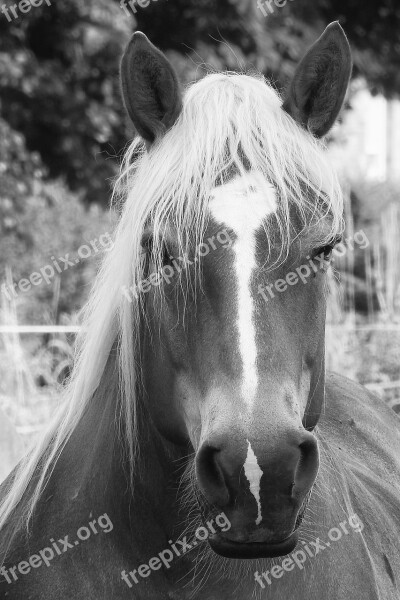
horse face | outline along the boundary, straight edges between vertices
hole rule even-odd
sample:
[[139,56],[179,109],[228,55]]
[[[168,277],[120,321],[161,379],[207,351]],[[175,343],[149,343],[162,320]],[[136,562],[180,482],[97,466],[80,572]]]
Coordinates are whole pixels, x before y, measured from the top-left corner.
[[216,551],[229,556],[267,556],[289,552],[296,542],[295,530],[300,523],[318,468],[318,451],[316,439],[306,428],[316,424],[324,397],[324,368],[325,272],[329,264],[330,247],[315,247],[314,240],[320,237],[312,227],[302,232],[291,245],[287,257],[274,268],[270,267],[279,251],[279,233],[274,226],[275,191],[255,174],[249,173],[213,190],[210,200],[209,219],[201,247],[193,250],[184,260],[175,253],[173,232],[165,236],[166,278],[162,278],[163,294],[156,287],[146,295],[146,320],[151,332],[146,338],[146,388],[151,399],[150,408],[154,422],[161,433],[173,442],[190,442],[196,453],[195,466],[197,483],[210,512],[223,509],[232,525],[229,532],[215,536],[209,541]]
[[[143,354],[145,386],[151,418],[160,433],[175,444],[191,444],[195,451],[195,478],[205,516],[223,510],[231,524],[230,530],[214,534],[208,542],[217,553],[236,558],[277,556],[290,552],[297,543],[297,532],[318,468],[318,446],[312,431],[318,421],[324,396],[324,275],[333,243],[320,248],[315,240],[324,239],[321,221],[299,228],[296,214],[290,215],[292,240],[286,258],[279,261],[281,246],[277,199],[274,188],[256,171],[242,169],[210,191],[208,220],[199,257],[193,247],[190,256],[179,256],[178,232],[167,228],[163,233],[163,244],[153,242],[158,232],[148,230],[142,243],[148,251],[148,278],[145,296]],[[349,46],[338,23],[330,25],[300,63],[282,108],[312,135],[320,137],[330,129],[342,104],[351,69]],[[151,149],[174,124],[183,106],[175,73],[165,57],[141,34],[135,34],[124,56],[121,71],[125,104],[136,128]],[[151,276],[153,249],[163,247],[164,277]],[[221,232],[229,237],[229,244],[217,243]]]

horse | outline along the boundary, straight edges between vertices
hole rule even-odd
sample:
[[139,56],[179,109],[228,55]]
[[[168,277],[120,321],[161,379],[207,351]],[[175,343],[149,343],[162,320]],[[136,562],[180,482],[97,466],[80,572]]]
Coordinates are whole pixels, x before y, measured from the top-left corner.
[[340,24],[332,22],[300,61],[284,97],[259,73],[210,73],[184,90],[169,60],[141,32],[135,32],[122,57],[120,74],[123,102],[138,134],[127,151],[113,196],[122,207],[111,250],[106,254],[84,313],[74,369],[61,408],[35,448],[25,457],[1,487],[0,597],[9,600],[115,599],[288,600],[396,600],[400,593],[400,435],[397,415],[360,385],[325,370],[324,348],[326,303],[333,250],[343,232],[343,196],[325,149],[324,138],[340,114],[352,68],[349,44]]

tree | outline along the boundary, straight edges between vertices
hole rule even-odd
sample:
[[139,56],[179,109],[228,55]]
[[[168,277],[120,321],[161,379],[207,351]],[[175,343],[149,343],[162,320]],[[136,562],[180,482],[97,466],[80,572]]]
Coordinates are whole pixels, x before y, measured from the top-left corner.
[[82,191],[85,202],[97,201],[106,204],[109,198],[110,180],[116,173],[116,162],[108,159],[126,143],[123,112],[119,95],[118,70],[118,58],[130,33],[130,28],[119,7],[104,0],[89,1],[69,0],[31,9],[29,13],[9,23],[2,14],[0,21],[0,70],[1,114],[13,129],[24,134],[28,151],[37,151],[47,167],[49,178],[64,177],[71,189]]

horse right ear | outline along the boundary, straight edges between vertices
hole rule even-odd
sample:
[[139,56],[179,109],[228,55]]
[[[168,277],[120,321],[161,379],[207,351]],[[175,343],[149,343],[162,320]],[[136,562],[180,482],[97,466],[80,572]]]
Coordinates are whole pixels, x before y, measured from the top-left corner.
[[177,75],[172,66],[164,54],[153,45],[143,33],[135,31],[128,45],[122,58],[120,71],[123,100],[127,111],[139,135],[150,145],[159,138],[174,124],[182,109],[182,97]]

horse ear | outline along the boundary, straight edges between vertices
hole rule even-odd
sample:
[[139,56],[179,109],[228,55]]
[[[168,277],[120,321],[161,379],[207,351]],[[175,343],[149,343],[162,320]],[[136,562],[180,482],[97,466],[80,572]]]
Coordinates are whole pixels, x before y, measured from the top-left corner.
[[352,61],[350,47],[346,35],[338,22],[333,22],[325,30],[321,36],[313,45],[302,59],[297,68],[286,99],[283,104],[283,109],[287,112],[300,124],[310,131],[317,137],[321,137],[327,133],[334,123],[341,109],[346,92],[352,69]]
[[178,79],[174,69],[164,54],[153,45],[143,33],[135,31],[128,45],[122,58],[120,71],[123,100],[127,111],[137,131],[147,143],[151,144],[160,137],[174,124],[180,113],[182,106],[182,99]]

